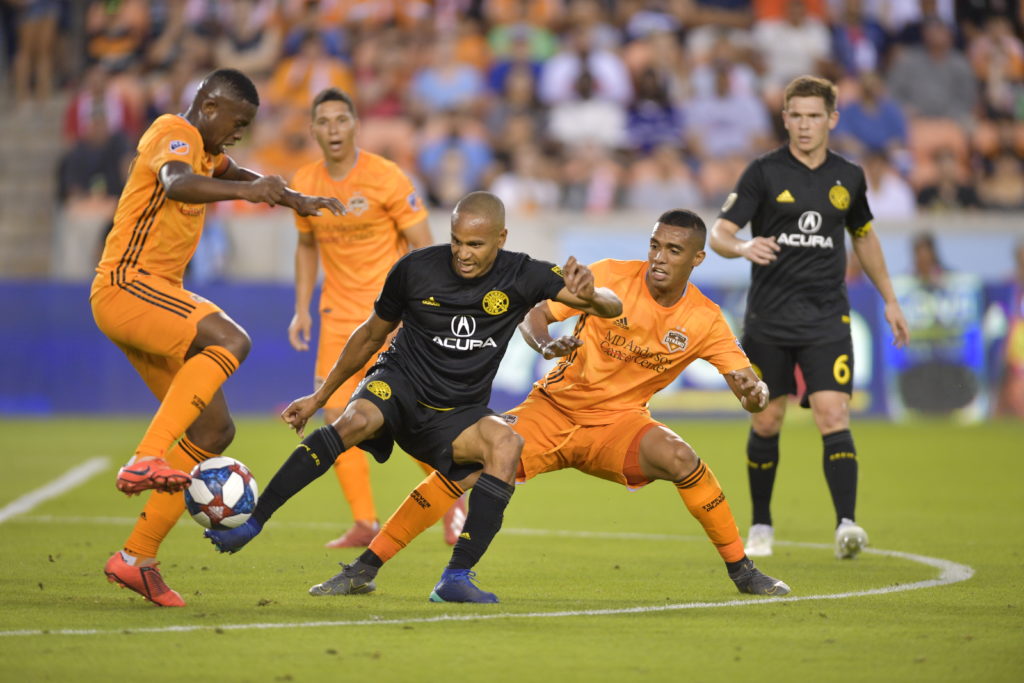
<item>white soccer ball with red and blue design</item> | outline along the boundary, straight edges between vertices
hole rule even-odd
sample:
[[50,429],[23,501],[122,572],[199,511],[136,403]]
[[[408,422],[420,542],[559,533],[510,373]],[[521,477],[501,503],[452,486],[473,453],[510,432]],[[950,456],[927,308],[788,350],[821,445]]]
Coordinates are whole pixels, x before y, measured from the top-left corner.
[[192,482],[185,492],[185,505],[191,517],[202,526],[211,529],[225,529],[234,528],[246,522],[255,508],[258,497],[258,488],[254,477],[245,465],[231,457],[217,456],[198,464],[191,472]]

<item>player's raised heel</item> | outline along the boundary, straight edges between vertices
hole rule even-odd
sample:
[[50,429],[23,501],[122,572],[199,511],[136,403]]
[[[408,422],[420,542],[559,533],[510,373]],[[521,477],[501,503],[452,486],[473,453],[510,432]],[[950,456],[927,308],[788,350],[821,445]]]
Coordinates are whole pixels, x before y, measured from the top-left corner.
[[857,556],[869,543],[868,535],[864,529],[851,520],[844,518],[836,529],[835,540],[835,556],[840,559],[851,559]]
[[342,571],[331,578],[310,588],[309,594],[315,596],[365,594],[375,591],[374,579],[379,569],[357,560],[350,565],[342,563]]
[[445,569],[440,580],[436,585],[429,598],[431,602],[493,603],[500,602],[495,594],[481,590],[473,583],[476,573],[466,569],[456,570],[450,569]]
[[367,547],[380,529],[380,525],[376,521],[372,522],[357,520],[352,527],[341,536],[333,540],[326,543],[324,547],[336,549],[359,547]]
[[136,460],[120,468],[116,482],[117,489],[130,496],[138,494],[146,490],[156,490],[161,492],[172,493],[185,489],[192,482],[189,474],[171,467],[163,458],[150,458],[143,460]]
[[233,529],[219,530],[206,530],[203,535],[210,540],[220,553],[233,553],[237,552],[262,531],[262,524],[254,518],[250,517],[245,523]]
[[132,566],[125,561],[122,554],[119,550],[109,558],[104,568],[104,572],[109,582],[118,584],[135,592],[156,605],[167,607],[178,607],[185,606],[185,602],[178,593],[167,586],[159,572],[157,564],[142,566]]
[[466,520],[467,510],[466,495],[464,494],[451,506],[445,514],[442,521],[445,541],[448,545],[455,545],[462,531]]
[[783,596],[791,592],[790,588],[785,582],[766,575],[756,568],[751,560],[745,559],[739,569],[734,572],[730,570],[729,575],[741,593],[778,597]]

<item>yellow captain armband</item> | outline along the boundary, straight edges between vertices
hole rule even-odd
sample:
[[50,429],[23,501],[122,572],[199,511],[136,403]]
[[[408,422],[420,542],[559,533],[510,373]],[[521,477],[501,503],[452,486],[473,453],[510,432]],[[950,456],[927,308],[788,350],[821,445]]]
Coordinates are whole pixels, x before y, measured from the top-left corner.
[[847,227],[848,232],[850,233],[851,237],[856,238],[864,237],[866,235],[872,230],[872,223],[869,221],[868,223],[858,228],[851,228]]

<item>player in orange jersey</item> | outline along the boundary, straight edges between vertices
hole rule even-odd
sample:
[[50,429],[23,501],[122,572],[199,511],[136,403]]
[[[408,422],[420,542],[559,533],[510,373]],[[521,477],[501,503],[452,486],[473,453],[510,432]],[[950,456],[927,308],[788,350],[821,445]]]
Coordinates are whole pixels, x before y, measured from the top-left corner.
[[[636,489],[656,480],[672,481],[689,512],[701,523],[726,565],[728,573],[740,592],[781,597],[791,591],[785,583],[761,573],[747,557],[733,515],[715,475],[682,438],[651,417],[647,405],[652,395],[670,384],[694,359],[703,358],[717,368],[746,411],[754,413],[764,409],[769,399],[766,385],[759,380],[718,307],[689,282],[690,273],[705,257],[706,226],[694,212],[673,209],[660,216],[651,236],[647,261],[604,260],[590,266],[596,283],[617,293],[623,303],[622,318],[602,320],[554,301],[541,302],[529,312],[519,328],[530,345],[547,358],[564,358],[537,384],[524,402],[504,416],[525,442],[516,479],[521,483],[541,473],[571,468]],[[432,489],[422,484],[386,523],[365,554],[334,577],[309,589],[313,595],[363,593],[371,591],[376,569],[411,541],[432,519],[424,512],[450,503],[451,497],[431,494]],[[548,332],[548,324],[579,315],[573,335],[553,339]]]
[[340,215],[345,209],[335,198],[309,196],[290,190],[280,176],[263,176],[235,164],[223,150],[238,141],[255,116],[260,101],[253,83],[238,70],[221,69],[204,78],[186,114],[160,116],[142,136],[104,248],[89,298],[97,326],[123,351],[161,404],[132,457],[118,472],[117,488],[128,495],[154,490],[123,550],[113,554],[104,568],[109,580],[134,590],[158,605],[181,606],[185,601],[165,584],[154,561],[160,544],[184,508],[182,489],[191,481],[187,473],[196,463],[226,450],[235,431],[220,385],[235,371],[250,349],[249,335],[214,304],[182,287],[183,275],[201,236],[206,203],[235,199],[286,206],[303,216],[318,215],[321,208]]
[[[325,275],[320,302],[320,329],[315,370],[314,389],[321,385],[354,330],[366,319],[392,265],[409,250],[431,245],[432,241],[426,211],[410,180],[393,162],[357,147],[358,115],[350,97],[342,90],[333,87],[323,90],[313,99],[311,131],[323,153],[323,159],[299,168],[291,184],[303,193],[335,197],[348,207],[345,216],[296,216],[295,223],[299,233],[295,261],[296,311],[288,329],[290,343],[298,351],[308,351],[312,325],[310,306],[317,277],[318,261],[322,261]],[[355,446],[335,461],[334,470],[353,514],[354,524],[347,532],[325,545],[330,548],[365,547],[379,530],[366,453]],[[376,354],[364,368],[344,383],[324,405],[324,420],[328,425],[338,418],[367,370],[376,362]],[[460,505],[450,509],[445,531],[448,544],[455,544],[466,512],[463,498]],[[422,463],[428,475],[432,468]]]

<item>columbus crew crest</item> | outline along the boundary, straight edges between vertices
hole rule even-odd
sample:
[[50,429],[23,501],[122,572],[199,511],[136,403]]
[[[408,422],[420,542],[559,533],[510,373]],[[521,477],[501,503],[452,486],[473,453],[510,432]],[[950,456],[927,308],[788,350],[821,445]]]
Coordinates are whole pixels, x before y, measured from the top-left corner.
[[500,290],[492,290],[485,295],[482,302],[482,307],[485,312],[491,315],[499,315],[507,311],[509,307],[509,296]]
[[682,330],[672,329],[667,332],[663,339],[663,344],[668,348],[670,352],[682,351],[685,350],[688,344],[688,338]]
[[849,208],[850,202],[850,195],[848,190],[841,185],[837,184],[830,189],[828,194],[829,200],[834,207],[840,210],[845,210]]
[[371,382],[367,385],[366,389],[382,400],[387,400],[391,397],[392,393],[390,386],[385,381],[376,380]]

